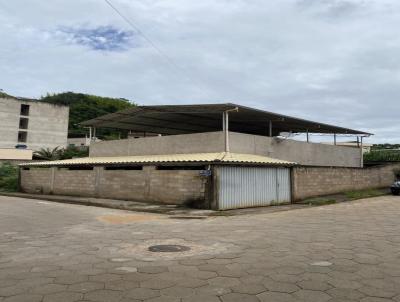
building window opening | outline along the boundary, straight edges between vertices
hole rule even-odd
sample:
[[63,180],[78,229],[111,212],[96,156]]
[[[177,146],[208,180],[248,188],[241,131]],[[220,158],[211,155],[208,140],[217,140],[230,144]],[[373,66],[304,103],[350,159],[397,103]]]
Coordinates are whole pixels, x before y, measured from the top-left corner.
[[27,132],[25,131],[19,131],[18,134],[18,142],[21,143],[26,143],[27,141]]
[[95,168],[92,166],[72,166],[68,167],[68,170],[92,170]]
[[21,103],[20,114],[20,115],[29,116],[30,105],[22,104]]
[[108,166],[104,168],[106,169],[104,170],[143,170],[143,166]]
[[19,124],[19,128],[22,129],[28,129],[28,123],[29,119],[25,118],[20,118]]

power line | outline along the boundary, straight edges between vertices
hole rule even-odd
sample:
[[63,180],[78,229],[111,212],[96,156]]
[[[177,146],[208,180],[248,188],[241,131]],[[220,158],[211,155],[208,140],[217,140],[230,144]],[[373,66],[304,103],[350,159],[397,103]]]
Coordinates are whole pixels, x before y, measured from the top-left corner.
[[116,13],[130,26],[149,43],[149,45],[157,51],[164,59],[166,61],[176,69],[186,76],[186,78],[190,80],[193,84],[203,92],[207,94],[209,94],[207,92],[203,90],[203,88],[198,85],[186,72],[184,69],[179,66],[165,53],[145,34],[144,33],[140,28],[124,15],[112,4],[110,0],[104,0],[114,11]]

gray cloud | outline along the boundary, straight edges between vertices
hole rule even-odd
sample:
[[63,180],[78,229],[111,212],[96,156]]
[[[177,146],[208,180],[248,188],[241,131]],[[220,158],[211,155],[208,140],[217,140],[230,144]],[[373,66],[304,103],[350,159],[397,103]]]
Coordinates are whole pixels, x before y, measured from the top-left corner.
[[37,97],[48,92],[77,91],[132,99],[141,104],[220,102],[229,101],[315,120],[365,130],[377,134],[371,141],[400,141],[397,115],[400,110],[400,38],[397,32],[400,25],[400,3],[395,0],[317,0],[284,0],[280,1],[244,0],[164,1],[160,0],[144,1],[113,0],[114,4],[137,25],[179,66],[178,70],[142,40],[133,47],[125,47],[116,51],[89,51],[91,46],[84,43],[68,43],[53,34],[55,28],[63,27],[77,29],[83,24],[85,29],[108,27],[120,32],[129,32],[133,30],[101,1],[33,1],[16,0],[0,4],[0,14],[2,45],[0,49],[0,88],[17,95]]

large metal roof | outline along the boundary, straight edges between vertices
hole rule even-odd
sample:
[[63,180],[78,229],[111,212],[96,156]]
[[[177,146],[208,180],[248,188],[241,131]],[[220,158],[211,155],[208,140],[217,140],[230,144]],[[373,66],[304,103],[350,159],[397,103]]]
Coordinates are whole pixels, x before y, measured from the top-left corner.
[[229,111],[229,131],[261,135],[269,135],[269,123],[272,122],[273,135],[275,136],[282,132],[305,133],[353,134],[356,135],[372,135],[367,132],[321,123],[242,106],[230,103],[222,104],[180,105],[137,106],[125,110],[95,118],[81,123],[84,126],[112,128],[131,130],[137,132],[147,132],[158,133],[166,135],[218,131],[222,130],[222,113],[229,110],[237,109],[237,111]]
[[268,165],[291,166],[295,165],[295,163],[263,156],[250,154],[246,154],[223,152],[216,153],[205,153],[183,154],[152,155],[130,156],[108,157],[91,157],[63,160],[23,163],[18,166],[35,166],[39,167],[54,166],[70,166],[93,165],[118,165],[141,164],[169,164],[182,163],[222,164],[247,164]]

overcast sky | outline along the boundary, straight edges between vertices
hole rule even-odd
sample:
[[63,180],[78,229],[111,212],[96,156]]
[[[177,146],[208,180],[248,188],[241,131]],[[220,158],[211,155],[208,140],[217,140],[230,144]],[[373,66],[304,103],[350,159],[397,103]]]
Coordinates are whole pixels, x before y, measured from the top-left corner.
[[141,104],[163,104],[232,102],[304,118],[372,132],[376,134],[369,142],[400,142],[400,0],[394,0],[119,0],[110,0],[158,49],[154,48],[138,30],[131,27],[102,0],[0,0],[0,88],[12,95],[37,98],[48,93],[71,91],[114,97],[123,97]]

